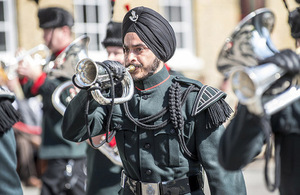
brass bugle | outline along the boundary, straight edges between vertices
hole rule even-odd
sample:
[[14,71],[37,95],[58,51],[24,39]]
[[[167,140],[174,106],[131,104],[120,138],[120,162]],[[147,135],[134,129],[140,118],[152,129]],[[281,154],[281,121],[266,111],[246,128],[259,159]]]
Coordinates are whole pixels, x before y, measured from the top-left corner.
[[[92,59],[88,58],[84,58],[77,63],[75,70],[75,80],[76,84],[80,87],[89,87],[93,85],[98,81],[103,84],[110,81],[108,73],[107,73],[105,68],[100,65],[97,65]],[[127,74],[128,73],[132,72],[136,69],[134,65],[129,65],[126,69]],[[101,87],[107,88],[105,86],[105,85]]]
[[[110,77],[105,68],[101,64],[96,64],[93,60],[89,58],[85,58],[78,62],[75,71],[75,76],[73,81],[74,85],[80,87],[84,88],[88,87],[92,88],[92,87],[101,85],[101,89],[106,89],[110,88],[113,83],[111,83]],[[134,65],[129,65],[126,69],[123,79],[121,80],[122,90],[122,96],[114,99],[114,103],[119,104],[128,101],[132,98],[134,91],[134,87],[133,80],[130,74],[132,72],[136,69]],[[103,105],[110,104],[112,100],[111,98],[105,98],[99,89],[91,90],[92,97],[99,103]]]

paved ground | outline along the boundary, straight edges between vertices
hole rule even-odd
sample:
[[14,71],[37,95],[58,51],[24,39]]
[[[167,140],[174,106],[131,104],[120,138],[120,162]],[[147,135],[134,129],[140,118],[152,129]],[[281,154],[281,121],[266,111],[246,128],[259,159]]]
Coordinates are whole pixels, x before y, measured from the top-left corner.
[[[243,170],[247,188],[247,191],[248,195],[279,195],[278,190],[272,193],[268,191],[265,185],[264,174],[264,162],[266,162],[262,159],[257,159],[256,161],[250,164]],[[26,187],[25,189],[24,187],[24,195],[39,195],[39,189],[35,188],[30,188]],[[207,186],[205,186],[205,193],[206,195],[210,195],[209,191]],[[270,170],[271,174],[273,170],[273,167],[271,163]],[[271,179],[273,179],[272,175],[270,175],[271,181],[274,181]]]
[[[266,187],[265,185],[264,174],[264,167],[265,163],[264,159],[257,159],[257,160],[253,162],[243,169],[244,176],[246,184],[247,192],[248,195],[279,195],[278,189],[274,192],[269,192]],[[270,179],[273,183],[273,178],[274,178],[272,174],[274,166],[271,161],[270,164],[270,169],[269,167],[270,173]],[[208,186],[205,186],[205,193],[206,195],[210,195],[210,193],[208,189]]]

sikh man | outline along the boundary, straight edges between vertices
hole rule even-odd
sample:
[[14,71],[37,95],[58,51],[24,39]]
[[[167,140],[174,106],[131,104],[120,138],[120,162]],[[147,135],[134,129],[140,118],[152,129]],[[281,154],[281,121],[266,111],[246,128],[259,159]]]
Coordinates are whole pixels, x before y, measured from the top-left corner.
[[[164,65],[174,54],[176,47],[175,33],[168,21],[155,11],[146,7],[135,7],[125,15],[122,25],[122,38],[124,53],[125,67],[115,61],[106,61],[99,63],[109,67],[116,74],[133,64],[136,69],[130,73],[134,81],[135,90],[132,98],[127,102],[115,105],[112,110],[111,116],[107,105],[101,105],[92,99],[89,105],[87,127],[85,121],[85,106],[81,103],[89,100],[87,90],[81,90],[69,104],[65,113],[62,126],[63,136],[67,139],[78,142],[88,139],[89,135],[88,129],[92,136],[103,134],[108,130],[116,132],[115,136],[123,167],[121,186],[120,194],[199,194],[204,194],[203,187],[203,175],[205,170],[212,195],[219,195],[246,194],[244,179],[241,170],[230,172],[223,169],[218,162],[218,146],[219,140],[224,130],[222,123],[226,121],[232,111],[224,100],[225,94],[221,91],[205,85],[197,81],[182,77],[171,76]],[[110,129],[107,129],[107,123],[111,123]]]

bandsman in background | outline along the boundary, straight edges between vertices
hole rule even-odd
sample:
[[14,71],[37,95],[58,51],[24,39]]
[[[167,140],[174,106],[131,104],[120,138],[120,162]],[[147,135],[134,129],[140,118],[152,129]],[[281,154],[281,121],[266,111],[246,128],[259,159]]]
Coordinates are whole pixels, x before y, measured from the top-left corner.
[[[105,195],[109,194],[112,195],[117,194],[120,189],[120,183],[121,179],[120,177],[122,168],[121,163],[117,164],[104,154],[113,155],[110,157],[114,158],[116,146],[115,138],[106,146],[111,148],[113,150],[109,150],[105,153],[103,153],[98,150],[91,147],[87,147],[87,195]],[[106,36],[102,43],[106,50],[108,55],[108,60],[118,61],[120,64],[124,64],[124,57],[122,44],[121,31],[121,23],[110,21],[107,26]],[[98,136],[99,140],[104,140],[103,135]],[[120,92],[116,90],[117,94]]]
[[[42,177],[42,184],[41,195],[76,194],[80,195],[85,194],[85,189],[86,175],[85,171],[86,161],[86,143],[77,143],[71,142],[63,138],[61,132],[61,125],[63,116],[54,108],[51,98],[54,91],[61,83],[68,79],[64,77],[54,77],[43,71],[40,65],[30,63],[23,61],[18,68],[18,72],[23,90],[26,97],[30,97],[38,95],[42,96],[43,109],[42,136],[42,141],[39,150],[39,158],[44,159],[47,163],[46,168],[43,172]],[[50,61],[55,60],[59,54],[71,44],[73,40],[71,27],[75,24],[73,17],[67,10],[57,7],[40,8],[38,14],[39,22],[39,26],[43,31],[43,36],[45,43],[52,53]]]
[[[266,161],[265,171],[266,187],[271,191],[276,191],[278,186],[280,195],[295,195],[300,194],[300,188],[299,184],[300,178],[300,159],[299,155],[300,149],[300,100],[297,100],[270,116],[263,111],[261,114],[254,112],[247,105],[238,104],[237,113],[227,128],[221,139],[219,147],[219,160],[221,165],[227,170],[238,170],[244,167],[248,164],[252,162],[255,157],[259,154],[265,145],[267,146],[265,157]],[[287,72],[288,77],[284,77],[272,85],[283,93],[283,89],[286,89],[284,79],[291,78],[300,73],[300,56],[290,49],[285,49],[259,62],[259,65],[270,63],[275,64]],[[300,9],[298,8],[289,14],[289,22],[291,29],[291,35],[296,41],[296,45],[299,49],[300,27]],[[268,162],[270,161],[272,148],[267,149],[274,138],[275,179],[270,180],[268,174]]]
[[[0,194],[11,194],[22,195],[23,193],[20,179],[17,172],[16,142],[14,134],[12,127],[17,121],[19,121],[20,116],[12,105],[12,104],[15,99],[15,95],[7,89],[0,85],[0,148],[1,146],[0,154],[1,158],[0,163],[1,168],[0,175],[1,186],[0,189]],[[0,74],[0,82],[2,78],[3,79]]]

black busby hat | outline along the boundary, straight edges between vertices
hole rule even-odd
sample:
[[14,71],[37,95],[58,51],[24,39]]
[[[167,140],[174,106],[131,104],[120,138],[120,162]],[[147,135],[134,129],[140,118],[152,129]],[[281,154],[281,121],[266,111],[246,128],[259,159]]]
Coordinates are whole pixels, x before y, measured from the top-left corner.
[[300,38],[300,7],[297,8],[289,13],[288,23],[289,23],[291,30],[291,36],[294,38]]
[[72,15],[69,12],[62,8],[56,7],[47,7],[49,8],[45,8],[39,9],[38,13],[39,23],[39,27],[42,28],[54,28],[58,27],[67,26],[72,27],[74,24],[74,19]]
[[114,22],[112,21],[108,23],[107,28],[106,36],[104,40],[102,41],[102,45],[106,48],[108,46],[117,46],[122,47],[121,29],[122,23]]

